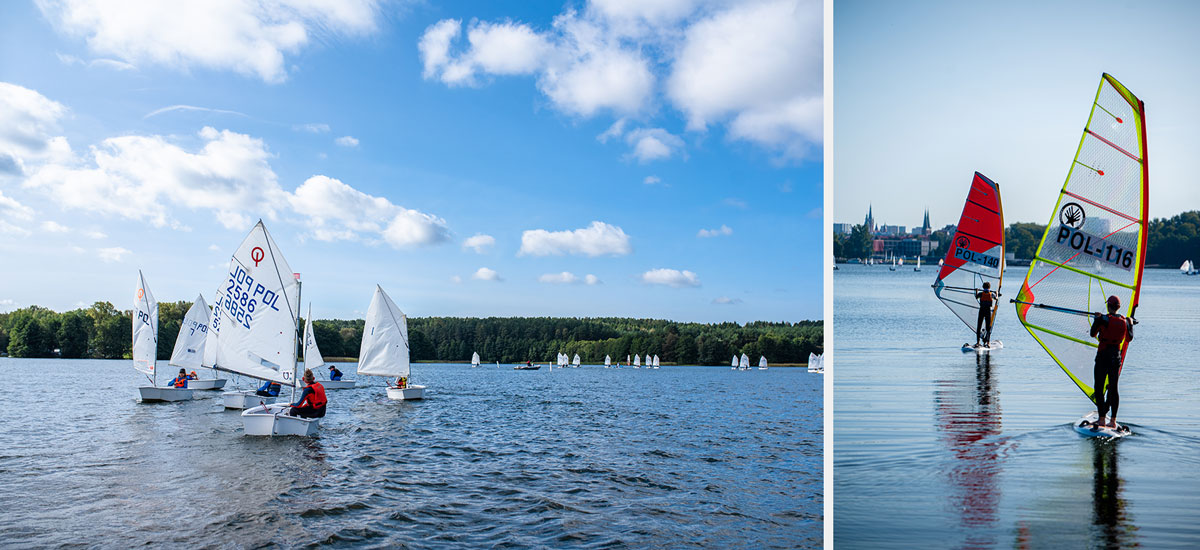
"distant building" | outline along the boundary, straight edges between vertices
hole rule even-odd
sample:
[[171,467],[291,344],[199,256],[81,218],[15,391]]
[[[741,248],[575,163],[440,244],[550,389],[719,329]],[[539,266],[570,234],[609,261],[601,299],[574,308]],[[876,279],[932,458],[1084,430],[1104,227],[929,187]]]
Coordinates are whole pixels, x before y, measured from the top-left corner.
[[833,223],[833,230],[836,235],[837,234],[848,235],[852,233],[853,228],[853,224],[843,223]]
[[883,225],[878,232],[882,234],[892,236],[899,235],[903,235],[905,232],[905,226],[893,225]]
[[929,212],[926,207],[923,223],[921,227],[920,234],[925,235],[929,235],[932,233],[932,229],[929,216]]
[[876,233],[876,227],[875,222],[873,216],[873,206],[869,204],[869,209],[864,221],[864,225],[870,233]]

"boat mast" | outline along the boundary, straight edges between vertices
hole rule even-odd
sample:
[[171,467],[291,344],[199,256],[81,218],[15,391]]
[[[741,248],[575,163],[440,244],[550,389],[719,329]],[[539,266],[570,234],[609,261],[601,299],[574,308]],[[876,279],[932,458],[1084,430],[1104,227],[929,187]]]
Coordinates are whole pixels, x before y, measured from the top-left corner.
[[299,306],[301,302],[302,283],[297,278],[297,297],[298,299],[296,307],[297,316],[296,317],[296,329],[293,334],[294,342],[292,347],[293,351],[293,375],[291,395],[291,402],[295,403],[295,396],[296,386],[299,381],[297,377],[299,356],[297,349],[300,342],[299,335],[300,325]]

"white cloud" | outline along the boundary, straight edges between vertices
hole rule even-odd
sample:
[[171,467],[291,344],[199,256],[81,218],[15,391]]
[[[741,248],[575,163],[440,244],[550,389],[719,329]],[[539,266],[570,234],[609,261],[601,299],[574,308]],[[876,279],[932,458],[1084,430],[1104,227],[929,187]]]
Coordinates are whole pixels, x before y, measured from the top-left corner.
[[462,282],[462,278],[458,275],[454,275],[450,277],[450,281],[453,283],[458,284]]
[[345,136],[334,139],[335,143],[340,146],[347,147],[357,147],[359,144],[359,140],[351,136]]
[[589,227],[570,231],[561,231],[551,232],[541,229],[524,231],[522,235],[522,244],[518,256],[528,255],[537,256],[572,254],[592,256],[612,255],[616,256],[629,254],[631,250],[629,236],[619,227],[598,221],[593,221]]
[[108,234],[98,231],[94,230],[84,231],[83,234],[84,236],[89,238],[98,240],[106,238]]
[[822,141],[822,13],[820,3],[810,0],[777,0],[735,6],[701,21],[689,27],[666,84],[668,97],[688,116],[689,129],[702,130],[712,123],[732,118],[729,135],[733,138],[747,140],[781,152],[790,159],[802,157],[810,145]]
[[295,212],[307,217],[315,238],[325,241],[352,240],[360,238],[360,233],[376,234],[395,248],[441,243],[449,240],[450,236],[444,220],[429,214],[395,205],[385,198],[368,195],[336,179],[317,174],[305,181],[290,198],[290,203]]
[[823,219],[823,207],[815,207],[806,214],[806,218],[819,220]]
[[705,238],[709,238],[719,236],[727,236],[732,234],[732,229],[726,225],[723,224],[720,228],[714,229],[700,229],[696,237]]
[[158,109],[144,115],[143,119],[148,119],[155,116],[166,113],[179,111],[200,112],[207,112],[221,114],[229,114],[244,117],[248,116],[243,113],[236,111],[211,108],[180,104],[165,107]]
[[584,280],[587,285],[593,285],[602,284],[602,281],[598,277],[593,274],[587,274]]
[[0,299],[0,311],[15,309],[16,302],[12,299]]
[[468,49],[456,55],[450,53],[454,42],[461,34],[461,21],[447,18],[427,28],[418,45],[424,67],[423,75],[427,79],[437,78],[447,85],[475,85],[477,74],[506,75],[532,74],[542,68],[551,49],[550,44],[529,26],[512,22],[494,23],[474,21],[467,32]]
[[56,53],[56,55],[63,64],[68,66],[75,65],[85,66],[89,68],[101,67],[119,71],[136,70],[136,66],[131,64],[116,60],[103,58],[98,58],[88,62],[69,54]]
[[734,198],[727,198],[722,201],[725,205],[744,210],[748,208],[748,203],[742,199]]
[[70,230],[69,228],[58,223],[53,221],[48,220],[44,221],[40,224],[40,228],[44,231],[52,233],[64,233]]
[[649,185],[653,185],[661,182],[661,179],[656,176],[647,176],[643,181],[644,184]]
[[486,248],[494,246],[495,242],[495,238],[489,235],[483,234],[477,234],[465,240],[462,246],[464,250],[469,248],[474,250],[477,253],[483,253]]
[[306,124],[300,124],[292,126],[294,131],[301,131],[316,134],[330,132],[330,125],[323,123],[308,123]]
[[631,131],[625,137],[628,144],[633,148],[631,155],[641,163],[668,158],[677,150],[683,147],[682,139],[660,128],[646,128]]
[[124,257],[132,252],[122,247],[112,247],[110,248],[102,248],[98,250],[98,255],[101,260],[107,263],[121,262]]
[[445,19],[427,28],[418,42],[418,47],[424,67],[423,74],[424,79],[431,79],[438,75],[440,70],[450,63],[450,51],[451,42],[461,34],[461,21],[454,19]]
[[726,296],[722,296],[714,299],[712,302],[713,304],[722,305],[732,305],[741,304],[743,301],[739,298],[730,298]]
[[185,71],[194,66],[220,70],[231,70],[273,83],[286,80],[285,54],[297,53],[316,35],[362,35],[375,31],[380,10],[378,0],[283,0],[236,2],[161,2],[153,0],[62,0],[38,2],[40,10],[61,32],[84,38],[91,50],[102,55],[110,55],[130,64],[158,64]]
[[701,285],[696,273],[686,270],[681,271],[673,269],[661,268],[648,271],[642,274],[641,278],[644,283],[651,284],[669,286],[675,288],[697,287]]
[[262,140],[242,134],[205,127],[197,134],[204,144],[198,152],[192,153],[160,136],[142,136],[130,135],[106,139],[100,145],[91,147],[89,164],[82,159],[72,164],[47,164],[36,169],[23,185],[44,191],[65,207],[147,221],[156,227],[182,227],[170,214],[169,206],[212,210],[218,222],[228,228],[244,229],[251,223],[250,212],[273,218],[277,211],[287,205],[287,193],[278,186],[276,175],[268,164],[269,154]]
[[597,136],[597,140],[601,143],[607,143],[610,139],[620,138],[624,133],[627,122],[627,118],[620,118],[615,122],[604,132]]
[[32,234],[25,226],[29,224],[23,223],[15,224],[10,222],[10,220],[21,222],[31,220],[35,214],[32,209],[9,197],[4,196],[3,191],[0,189],[0,234],[5,234],[26,237]]
[[71,150],[64,137],[54,137],[53,132],[57,129],[59,120],[67,115],[68,109],[61,104],[47,98],[34,90],[13,84],[0,82],[0,176],[5,174],[18,175],[24,174],[28,163],[41,160],[61,158]]
[[572,273],[564,271],[560,273],[549,273],[539,276],[538,281],[543,283],[558,284],[571,284],[580,282],[580,279]]
[[208,248],[211,251],[218,252],[222,249],[218,245],[214,243],[215,244],[210,244]]
[[496,271],[486,267],[481,267],[472,275],[472,279],[488,281],[496,281],[498,282],[503,280]]

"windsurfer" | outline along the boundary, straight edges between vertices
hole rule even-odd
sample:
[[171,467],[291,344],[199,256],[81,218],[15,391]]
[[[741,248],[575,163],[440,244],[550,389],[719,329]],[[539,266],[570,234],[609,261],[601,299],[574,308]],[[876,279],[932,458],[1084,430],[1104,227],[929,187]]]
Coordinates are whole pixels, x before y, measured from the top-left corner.
[[980,346],[980,339],[982,338],[983,346],[986,347],[990,346],[990,337],[993,317],[992,312],[996,297],[994,292],[990,291],[990,283],[985,281],[981,290],[975,293],[975,297],[979,303],[976,332],[977,336],[976,346]]
[[[1119,403],[1118,382],[1122,364],[1122,346],[1133,339],[1132,322],[1118,313],[1121,304],[1118,296],[1110,296],[1107,300],[1107,316],[1096,312],[1089,334],[1099,340],[1094,369],[1094,400],[1097,406],[1098,418],[1095,426],[1117,427],[1116,420]],[[1111,416],[1106,423],[1105,416],[1111,409]]]

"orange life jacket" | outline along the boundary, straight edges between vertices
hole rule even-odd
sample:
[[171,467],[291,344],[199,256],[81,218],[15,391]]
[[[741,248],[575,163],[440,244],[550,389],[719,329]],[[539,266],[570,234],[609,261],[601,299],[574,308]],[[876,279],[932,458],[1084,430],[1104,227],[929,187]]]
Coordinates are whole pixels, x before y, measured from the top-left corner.
[[198,380],[198,377],[195,371],[191,371],[191,372],[188,377],[188,379],[194,380]]
[[306,397],[300,404],[301,407],[321,408],[327,405],[327,401],[324,388],[319,382],[315,382],[305,387],[312,390],[312,394]]
[[1107,317],[1107,322],[1100,330],[1098,334],[1099,341],[1099,345],[1098,349],[1102,350],[1111,347],[1120,347],[1127,337],[1127,319],[1118,314],[1109,314]]
[[177,388],[185,388],[187,379],[186,375],[179,375],[172,381],[172,385]]
[[979,296],[980,305],[982,306],[991,307],[993,300],[992,294],[990,290],[982,290]]

